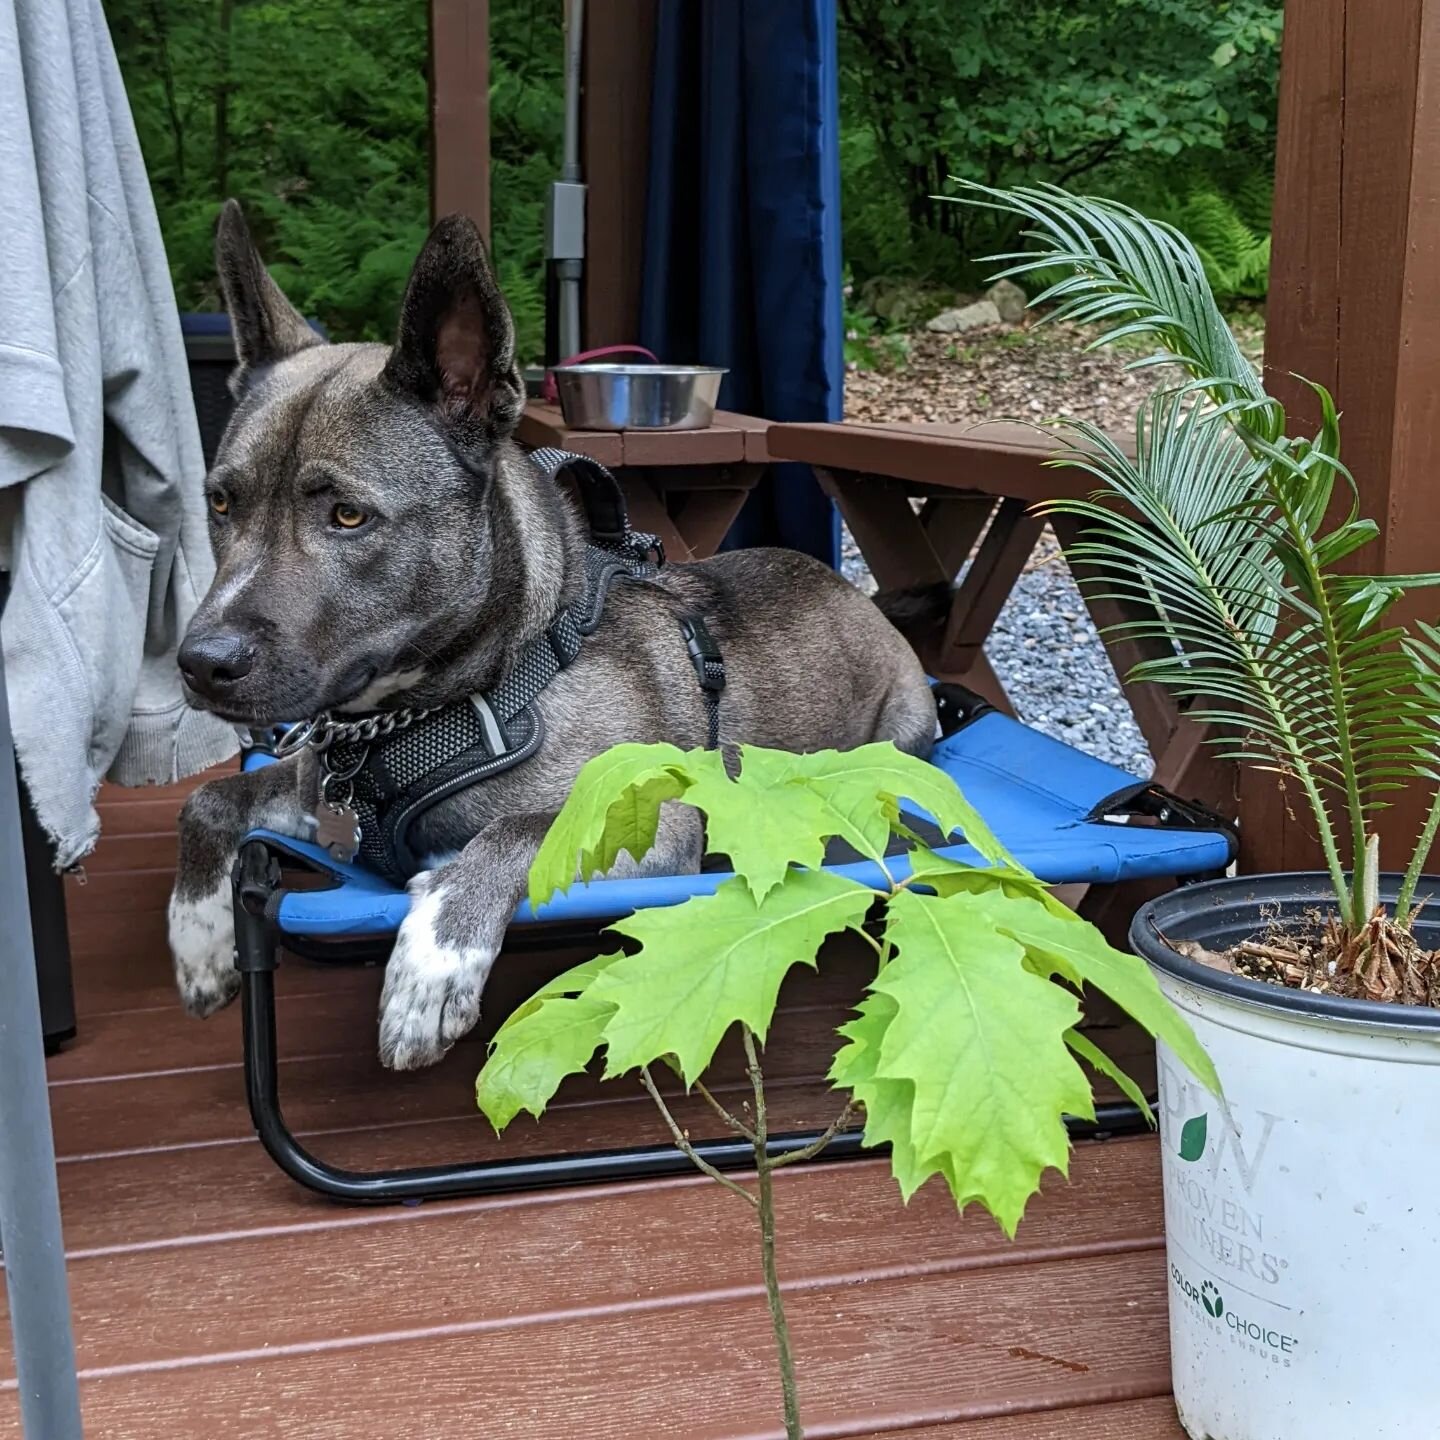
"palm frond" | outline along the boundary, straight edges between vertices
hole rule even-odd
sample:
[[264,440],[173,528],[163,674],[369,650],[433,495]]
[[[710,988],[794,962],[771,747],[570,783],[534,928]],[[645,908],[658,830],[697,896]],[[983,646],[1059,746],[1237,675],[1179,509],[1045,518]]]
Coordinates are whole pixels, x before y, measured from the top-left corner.
[[1194,718],[1221,726],[1226,750],[1260,754],[1269,765],[1297,777],[1313,807],[1326,851],[1339,858],[1333,823],[1323,792],[1333,780],[1327,758],[1303,743],[1299,732],[1312,715],[1317,683],[1314,665],[1298,663],[1292,650],[1282,668],[1270,663],[1285,643],[1283,567],[1275,556],[1269,510],[1259,502],[1265,465],[1237,439],[1224,416],[1208,410],[1192,386],[1153,394],[1139,409],[1134,459],[1110,436],[1083,422],[1066,428],[1070,444],[1058,459],[1092,474],[1101,486],[1092,499],[1054,502],[1041,508],[1079,520],[1081,537],[1067,548],[1085,587],[1134,608],[1122,628],[1130,638],[1160,641],[1161,654],[1134,667],[1130,678],[1163,684],[1189,705]]
[[[1151,336],[1163,347],[1156,359],[1179,365],[1189,380],[1152,395],[1138,411],[1134,457],[1094,425],[1072,424],[1058,462],[1090,472],[1100,487],[1089,500],[1055,502],[1044,509],[1079,521],[1079,538],[1068,547],[1087,588],[1127,607],[1119,631],[1159,651],[1132,671],[1132,678],[1163,684],[1188,703],[1190,715],[1214,725],[1223,752],[1296,778],[1311,809],[1342,910],[1352,924],[1363,923],[1367,842],[1375,817],[1402,787],[1433,781],[1440,764],[1440,631],[1427,630],[1418,639],[1385,622],[1391,608],[1409,589],[1440,584],[1440,574],[1393,577],[1344,573],[1338,568],[1377,537],[1378,528],[1359,516],[1356,484],[1339,457],[1339,420],[1329,393],[1316,386],[1323,421],[1315,436],[1288,436],[1284,407],[1267,393],[1215,304],[1200,255],[1180,231],[1108,200],[1078,197],[1048,186],[1004,191],[964,182],[958,200],[1021,216],[1030,250],[1002,257],[1008,275],[1065,271],[1034,303],[1054,304],[1049,318],[1101,326],[1095,346],[1137,335]],[[1327,522],[1337,483],[1350,491],[1349,513],[1337,524]],[[1357,871],[1352,888],[1345,878],[1341,849]]]
[[1002,190],[971,181],[957,180],[959,201],[1017,215],[1030,222],[1021,235],[1036,248],[989,257],[1006,266],[995,278],[1010,278],[1058,268],[1071,272],[1036,296],[1032,305],[1053,304],[1047,319],[1104,327],[1089,348],[1098,348],[1132,336],[1151,336],[1165,348],[1145,363],[1177,362],[1218,401],[1240,401],[1257,412],[1254,423],[1265,433],[1280,433],[1261,418],[1274,406],[1216,306],[1202,262],[1193,245],[1177,229],[1112,200],[1076,196],[1050,185]]

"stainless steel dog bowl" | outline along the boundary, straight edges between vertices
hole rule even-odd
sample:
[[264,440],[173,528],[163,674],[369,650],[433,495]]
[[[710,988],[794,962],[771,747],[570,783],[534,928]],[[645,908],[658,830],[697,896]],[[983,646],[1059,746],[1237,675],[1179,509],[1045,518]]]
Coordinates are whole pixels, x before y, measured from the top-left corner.
[[711,425],[720,383],[726,371],[718,367],[597,363],[558,366],[552,371],[565,424],[573,428],[591,430],[658,429],[701,429]]

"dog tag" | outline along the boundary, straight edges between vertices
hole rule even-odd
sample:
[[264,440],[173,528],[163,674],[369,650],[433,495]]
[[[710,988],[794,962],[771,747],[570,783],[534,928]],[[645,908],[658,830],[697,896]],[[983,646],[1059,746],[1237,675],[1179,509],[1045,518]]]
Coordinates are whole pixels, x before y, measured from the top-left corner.
[[358,814],[347,805],[340,805],[333,801],[325,801],[317,809],[316,843],[326,850],[338,862],[347,863],[353,860],[359,849],[361,834]]

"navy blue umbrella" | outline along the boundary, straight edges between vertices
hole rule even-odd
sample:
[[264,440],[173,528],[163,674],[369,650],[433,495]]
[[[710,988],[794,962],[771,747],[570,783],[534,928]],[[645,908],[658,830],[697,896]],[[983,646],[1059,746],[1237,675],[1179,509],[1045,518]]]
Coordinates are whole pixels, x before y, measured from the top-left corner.
[[[640,321],[641,342],[667,361],[728,366],[720,397],[721,407],[783,421],[830,421],[842,418],[843,342],[835,0],[659,0],[651,112],[651,147]],[[836,565],[840,522],[807,466],[777,465],[752,496],[725,546],[772,544],[796,548]]]

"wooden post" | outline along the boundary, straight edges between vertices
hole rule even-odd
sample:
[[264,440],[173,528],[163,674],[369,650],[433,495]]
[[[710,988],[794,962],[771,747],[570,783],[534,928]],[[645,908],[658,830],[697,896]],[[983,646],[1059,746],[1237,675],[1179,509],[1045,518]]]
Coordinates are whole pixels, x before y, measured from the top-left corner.
[[635,342],[638,338],[640,291],[649,154],[651,80],[657,0],[606,0],[587,6],[584,40],[584,84],[581,114],[583,176],[587,187],[586,253],[583,286],[582,333],[585,348]]
[[430,188],[432,220],[457,212],[471,216],[489,243],[490,229],[489,60],[488,35],[489,0],[429,0],[431,129]]
[[[1361,510],[1381,526],[1380,540],[1354,557],[1358,566],[1391,574],[1440,569],[1440,87],[1440,0],[1291,0],[1285,15],[1266,359],[1267,382],[1286,404],[1293,422],[1313,426],[1318,418],[1313,399],[1289,374],[1295,371],[1332,389],[1342,414],[1343,454],[1360,488]],[[1249,871],[1313,866],[1317,849],[1298,813],[1290,816],[1273,778],[1251,774],[1241,784],[1243,863]],[[1382,855],[1392,868],[1402,866],[1421,819],[1418,797],[1403,797],[1381,818]],[[1435,591],[1423,591],[1396,618],[1440,612]]]

